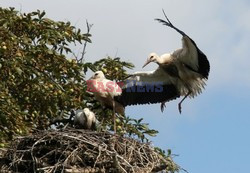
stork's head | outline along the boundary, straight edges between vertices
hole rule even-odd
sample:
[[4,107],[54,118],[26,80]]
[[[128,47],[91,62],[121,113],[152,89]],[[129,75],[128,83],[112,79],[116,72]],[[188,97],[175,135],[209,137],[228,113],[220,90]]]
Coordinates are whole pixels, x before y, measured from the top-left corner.
[[148,58],[146,62],[145,63],[142,68],[143,68],[150,63],[153,62],[157,63],[158,58],[159,56],[155,53],[151,53]]
[[105,78],[105,76],[103,72],[101,71],[96,71],[92,77],[89,79],[101,79]]

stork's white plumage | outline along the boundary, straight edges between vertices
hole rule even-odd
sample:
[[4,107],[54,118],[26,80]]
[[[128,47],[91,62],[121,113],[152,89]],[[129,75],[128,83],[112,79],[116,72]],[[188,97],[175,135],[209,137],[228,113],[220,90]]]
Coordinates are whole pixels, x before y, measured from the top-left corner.
[[[148,59],[144,65],[143,67],[144,67],[151,62],[154,62],[158,64],[160,68],[168,74],[173,78],[176,80],[172,80],[174,85],[176,85],[182,96],[188,94],[186,93],[190,92],[189,96],[192,97],[196,96],[196,95],[201,93],[203,88],[206,86],[205,81],[208,79],[203,76],[198,71],[199,66],[197,67],[195,62],[195,60],[193,64],[191,63],[185,63],[181,60],[185,54],[178,53],[182,51],[189,52],[189,50],[185,51],[187,50],[181,49],[183,50],[177,50],[170,54],[164,54],[160,56],[159,56],[155,53],[151,53]],[[187,56],[189,56],[188,54],[187,52]]]
[[119,96],[122,94],[122,91],[120,87],[117,83],[107,79],[102,71],[96,71],[94,75],[87,81],[88,85],[88,91],[93,92],[93,93],[95,97],[101,104],[101,105],[112,109],[113,110],[113,114],[114,130],[116,133],[116,122],[115,113],[120,113],[118,114],[124,115],[124,106],[118,102],[116,101],[114,97]]
[[102,71],[96,71],[92,77],[87,81],[88,87],[88,91],[93,92],[94,95],[96,99],[100,102],[102,106],[106,106],[107,107],[116,110],[114,111],[120,114],[124,114],[124,107],[118,102],[114,100],[114,97],[117,96],[121,95],[122,91],[119,85],[116,83],[112,81],[107,79]]
[[84,110],[76,110],[74,120],[74,125],[76,128],[85,129],[90,129],[94,130],[96,126],[96,117],[94,113],[87,108],[82,109]]
[[[160,68],[173,78],[176,80],[171,80],[173,84],[177,87],[180,95],[184,97],[178,105],[181,114],[181,103],[185,100],[187,96],[193,97],[201,93],[203,88],[205,87],[206,83],[205,83],[208,78],[209,73],[210,69],[209,61],[207,59],[206,55],[199,49],[194,41],[182,31],[177,28],[172,24],[164,13],[165,17],[166,17],[167,21],[160,19],[155,19],[158,21],[174,29],[182,35],[182,48],[177,50],[172,53],[166,54],[159,56],[155,53],[151,53],[149,57],[143,67],[144,67],[151,62],[154,62],[158,64]],[[162,111],[165,105],[166,104],[161,105]]]

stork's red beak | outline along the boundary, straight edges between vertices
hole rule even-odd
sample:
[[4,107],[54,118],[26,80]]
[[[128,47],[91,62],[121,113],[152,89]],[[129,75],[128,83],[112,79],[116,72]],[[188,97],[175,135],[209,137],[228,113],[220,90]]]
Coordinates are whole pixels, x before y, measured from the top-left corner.
[[142,67],[143,68],[151,62],[149,58]]

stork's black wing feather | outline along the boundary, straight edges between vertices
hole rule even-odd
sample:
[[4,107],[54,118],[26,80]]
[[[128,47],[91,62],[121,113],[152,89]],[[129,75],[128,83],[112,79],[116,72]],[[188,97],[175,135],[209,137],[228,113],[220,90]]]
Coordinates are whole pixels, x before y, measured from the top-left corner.
[[160,19],[154,19],[161,23],[163,23],[163,25],[165,25],[174,29],[178,32],[183,36],[187,36],[184,32],[174,26],[168,18],[164,10],[162,10],[165,17],[167,21]]
[[157,21],[163,24],[164,25],[165,25],[174,29],[183,36],[187,36],[184,32],[177,28],[173,25],[172,24],[172,23],[166,21],[161,19],[154,19]]
[[189,38],[196,48],[198,53],[198,66],[199,64],[198,73],[201,74],[204,78],[208,79],[209,74],[210,70],[210,64],[205,54],[201,51],[193,40],[189,37]]
[[115,100],[120,103],[124,106],[134,105],[141,104],[150,104],[159,103],[172,100],[177,98],[181,96],[180,95],[177,89],[174,85],[170,84],[169,85],[155,86],[156,87],[152,90],[148,90],[153,86],[149,86],[149,88],[147,85],[141,86],[136,86],[136,85],[128,87],[124,87],[121,95],[115,97]]

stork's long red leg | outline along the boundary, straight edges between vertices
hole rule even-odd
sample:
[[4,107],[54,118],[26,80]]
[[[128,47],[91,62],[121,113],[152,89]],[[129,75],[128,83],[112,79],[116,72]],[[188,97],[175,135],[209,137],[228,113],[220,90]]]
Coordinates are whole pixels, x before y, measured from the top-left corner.
[[179,103],[178,106],[179,112],[181,115],[181,105],[184,100],[191,94],[191,91],[189,91]]

